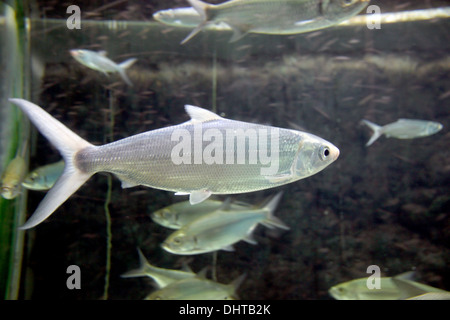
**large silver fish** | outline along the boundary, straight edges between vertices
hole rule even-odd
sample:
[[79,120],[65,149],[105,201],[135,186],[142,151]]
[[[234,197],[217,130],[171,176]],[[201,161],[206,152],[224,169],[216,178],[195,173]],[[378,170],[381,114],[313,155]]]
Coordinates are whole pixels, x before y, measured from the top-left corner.
[[107,75],[111,73],[117,72],[126,83],[130,86],[132,86],[132,83],[129,79],[124,71],[138,60],[135,58],[130,58],[123,62],[118,64],[113,61],[107,57],[105,51],[101,51],[97,52],[89,50],[81,49],[73,49],[69,51],[73,58],[83,65],[94,70],[100,71]]
[[363,119],[361,122],[369,127],[373,132],[372,136],[366,144],[366,146],[370,146],[374,142],[382,135],[384,135],[388,138],[392,137],[399,139],[411,139],[428,136],[436,133],[442,129],[443,125],[437,122],[423,120],[409,119],[399,119],[392,123],[382,126],[376,124],[367,120]]
[[186,105],[185,108],[192,120],[176,125],[139,134],[100,146],[94,146],[74,133],[40,107],[26,100],[20,99],[10,99],[11,102],[20,107],[42,134],[58,149],[65,161],[65,168],[62,175],[41,202],[33,215],[20,229],[27,229],[37,225],[47,218],[83,184],[96,172],[111,172],[120,179],[124,188],[141,185],[182,194],[189,194],[191,204],[200,203],[212,194],[233,194],[257,191],[275,187],[296,181],[310,176],[320,171],[336,160],[339,155],[339,149],[329,142],[317,136],[304,132],[226,119],[212,112],[198,107]]
[[287,29],[292,33],[298,33],[311,31],[326,28],[337,24],[348,19],[357,14],[368,5],[369,0],[231,0],[220,4],[214,5],[203,2],[199,0],[187,0],[196,11],[200,14],[202,21],[181,43],[183,44],[191,39],[206,26],[210,24],[215,24],[223,22],[229,25],[233,29],[234,33],[230,41],[233,42],[238,40],[248,33],[285,34]]
[[211,213],[189,223],[173,233],[166,239],[162,245],[163,249],[171,253],[183,255],[190,255],[211,252],[219,250],[233,251],[232,245],[242,240],[254,244],[256,244],[252,237],[252,233],[258,224],[263,224],[271,228],[277,227],[287,230],[290,228],[273,215],[281,197],[282,193],[278,192],[263,208],[245,209],[235,210],[231,211],[217,210]]

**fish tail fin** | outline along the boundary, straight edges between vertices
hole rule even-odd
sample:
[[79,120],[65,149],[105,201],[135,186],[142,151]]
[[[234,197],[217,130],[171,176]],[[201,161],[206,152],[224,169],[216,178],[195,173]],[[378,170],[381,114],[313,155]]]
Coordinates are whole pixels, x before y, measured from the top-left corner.
[[194,28],[191,32],[181,43],[181,44],[185,44],[187,42],[191,39],[205,27],[209,22],[208,23],[207,10],[208,8],[214,6],[212,5],[204,2],[200,0],[187,0],[190,4],[197,12],[200,16],[202,20],[202,21],[198,26]]
[[239,300],[239,298],[236,293],[239,288],[247,276],[247,273],[244,273],[233,280],[232,282],[227,285],[228,289],[228,291],[231,297]]
[[360,122],[368,126],[373,132],[372,136],[366,144],[366,146],[369,146],[382,135],[381,127],[382,129],[382,127],[374,123],[364,119]]
[[138,248],[138,252],[139,256],[140,264],[139,268],[128,271],[121,275],[122,278],[138,277],[147,276],[148,270],[152,267],[140,249],[141,248]]
[[287,225],[278,218],[274,216],[274,212],[282,196],[283,192],[278,192],[277,194],[270,199],[264,207],[267,211],[267,216],[265,220],[261,222],[264,225],[269,228],[273,228],[275,227],[287,230],[291,229],[287,226]]
[[30,120],[45,137],[58,149],[65,161],[65,169],[60,177],[41,202],[34,213],[24,225],[19,228],[23,230],[31,228],[37,225],[43,221],[48,217],[83,184],[91,177],[93,173],[86,173],[77,168],[74,162],[74,158],[77,152],[87,147],[95,147],[77,135],[41,108],[38,106],[26,100],[20,99],[9,99],[9,101],[19,107],[27,115]]
[[137,60],[136,58],[131,58],[129,59],[128,59],[119,64],[119,67],[122,69],[126,69],[132,66]]
[[125,71],[125,69],[120,68],[119,67],[118,72],[121,77],[130,87],[134,85],[132,83],[126,74]]
[[133,86],[132,82],[130,80],[126,74],[125,70],[134,64],[137,60],[136,58],[131,58],[124,61],[117,66],[119,66],[118,71],[121,77],[129,86]]

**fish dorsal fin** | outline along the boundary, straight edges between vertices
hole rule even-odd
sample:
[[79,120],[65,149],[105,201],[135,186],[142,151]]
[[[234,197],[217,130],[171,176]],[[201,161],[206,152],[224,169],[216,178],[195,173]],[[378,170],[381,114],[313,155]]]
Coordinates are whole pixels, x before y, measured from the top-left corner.
[[181,270],[186,272],[193,273],[194,273],[190,266],[186,263],[188,262],[184,262],[183,261]]
[[390,280],[397,286],[401,293],[401,295],[400,299],[404,299],[423,294],[428,292],[419,287],[409,280],[394,277]]
[[218,209],[218,210],[225,211],[229,211],[231,208],[231,204],[232,202],[230,197],[228,197],[221,205]]
[[245,279],[247,275],[247,273],[244,273],[235,279],[230,283],[227,285],[234,291],[232,292],[236,292],[237,290],[241,285]]
[[107,55],[107,51],[103,50],[101,50],[97,52],[99,55],[106,57]]
[[215,120],[222,119],[222,118],[213,112],[207,110],[202,108],[191,105],[185,105],[185,109],[191,118],[191,121],[196,122],[203,122]]
[[202,279],[207,279],[207,273],[209,269],[208,265],[207,267],[202,268],[196,275],[197,278]]

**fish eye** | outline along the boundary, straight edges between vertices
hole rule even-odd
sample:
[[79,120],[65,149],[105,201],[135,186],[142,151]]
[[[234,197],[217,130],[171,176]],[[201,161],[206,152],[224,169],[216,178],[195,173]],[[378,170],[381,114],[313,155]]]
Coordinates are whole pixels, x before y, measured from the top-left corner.
[[354,3],[356,1],[352,0],[342,0],[342,5],[344,6],[348,6]]
[[319,156],[321,160],[325,160],[329,157],[330,153],[330,149],[328,147],[324,146],[322,146],[319,151]]
[[176,245],[181,245],[183,243],[184,235],[180,235],[178,236],[173,239],[173,243]]
[[168,210],[163,210],[161,214],[162,217],[166,219],[170,218],[171,214],[170,216],[170,211]]

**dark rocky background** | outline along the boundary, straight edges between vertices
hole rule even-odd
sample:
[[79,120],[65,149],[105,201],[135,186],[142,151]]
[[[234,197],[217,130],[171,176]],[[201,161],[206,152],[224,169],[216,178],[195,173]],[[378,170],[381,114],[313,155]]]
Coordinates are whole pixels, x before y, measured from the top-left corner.
[[[364,27],[333,28],[303,35],[283,36],[249,35],[238,43],[228,44],[229,33],[217,36],[214,32],[204,32],[182,47],[178,43],[190,31],[152,25],[140,25],[114,29],[84,25],[78,33],[65,30],[66,6],[79,4],[84,18],[95,20],[130,20],[149,21],[156,10],[186,6],[186,1],[55,1],[38,1],[31,11],[36,17],[63,19],[60,25],[36,21],[31,24],[31,52],[43,68],[42,78],[34,80],[32,99],[84,138],[97,145],[110,141],[110,114],[114,113],[113,140],[188,120],[182,105],[189,103],[208,108],[215,107],[228,118],[304,130],[321,136],[340,148],[340,158],[322,173],[278,189],[234,196],[239,200],[256,203],[281,189],[285,193],[275,215],[292,227],[290,231],[277,233],[260,226],[255,231],[256,247],[241,241],[233,253],[220,251],[217,258],[217,279],[226,284],[245,272],[248,276],[238,291],[240,299],[332,299],[326,291],[334,284],[365,276],[368,265],[379,265],[385,277],[416,269],[419,281],[450,291],[449,255],[450,235],[450,133],[449,20],[438,20],[381,26],[382,30],[369,30]],[[35,299],[98,299],[103,297],[107,238],[104,206],[107,189],[107,175],[97,174],[45,222],[27,233],[29,240],[23,295]],[[152,289],[151,280],[145,278],[123,279],[119,275],[138,266],[137,247],[141,248],[151,263],[159,267],[178,268],[187,261],[195,272],[212,265],[212,255],[174,256],[162,250],[160,244],[171,232],[152,222],[149,213],[184,198],[163,191],[140,187],[122,190],[118,179],[113,177],[110,208],[112,223],[112,252],[109,299],[143,299]],[[380,139],[366,149],[370,131],[358,123],[364,118],[384,125],[400,118],[428,119],[441,122],[445,128],[434,136],[413,140]],[[138,62],[127,72],[134,86],[128,88],[117,75],[106,76],[80,65],[69,56],[68,50],[77,47],[107,50],[114,62],[137,56]],[[450,1],[371,1],[381,6],[383,12],[447,6]],[[35,135],[31,165],[36,166],[59,160],[59,155],[41,135]],[[82,290],[68,290],[66,268],[73,263],[81,267]],[[29,212],[33,211],[44,194],[30,191]],[[212,86],[215,72],[217,87]]]

